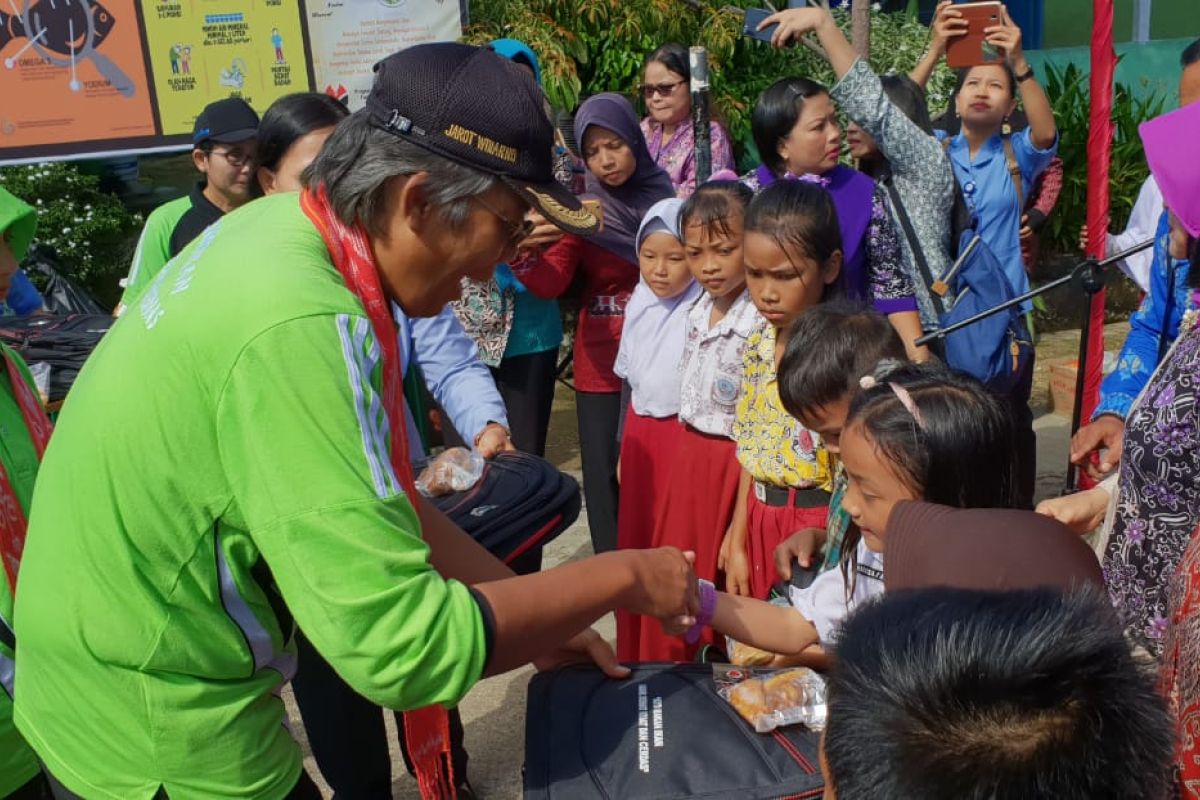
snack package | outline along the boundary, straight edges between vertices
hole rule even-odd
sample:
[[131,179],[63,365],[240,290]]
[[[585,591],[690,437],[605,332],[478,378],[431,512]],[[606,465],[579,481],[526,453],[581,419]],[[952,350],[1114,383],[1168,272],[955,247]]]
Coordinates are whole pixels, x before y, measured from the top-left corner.
[[472,488],[481,476],[485,465],[484,460],[478,452],[459,447],[447,450],[436,457],[423,469],[415,482],[417,490],[427,497],[435,497]]
[[736,666],[747,667],[764,667],[773,661],[775,654],[738,641],[726,636],[726,652],[731,663]]
[[782,670],[772,670],[721,664],[715,664],[712,670],[718,694],[733,706],[743,718],[759,733],[767,733],[779,727],[802,723],[813,730],[823,730],[826,717],[825,682],[818,674],[808,668],[793,668]]

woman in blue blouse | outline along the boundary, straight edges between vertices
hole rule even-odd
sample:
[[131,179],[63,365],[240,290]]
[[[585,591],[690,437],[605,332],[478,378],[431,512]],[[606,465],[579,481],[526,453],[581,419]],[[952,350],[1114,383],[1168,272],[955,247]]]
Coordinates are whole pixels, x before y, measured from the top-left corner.
[[[998,259],[1016,294],[1030,289],[1019,243],[1024,196],[1057,153],[1058,133],[1051,105],[1023,52],[1021,32],[1004,8],[999,25],[985,29],[987,43],[1003,53],[1005,60],[960,71],[954,107],[962,122],[960,134],[948,139],[948,154],[966,203],[978,220],[980,235]],[[1029,404],[1034,365],[1032,357],[1008,399],[1018,434],[1019,487],[1022,503],[1031,507],[1036,473],[1036,439],[1032,427],[1033,416]],[[914,73],[914,77],[927,77],[944,54],[948,39],[963,32],[961,14],[945,1],[939,6],[930,51]],[[1028,127],[1010,135],[1003,134],[1004,125],[1017,106],[1018,97],[1029,122]],[[1021,311],[1028,314],[1032,307],[1028,302]],[[1019,184],[1013,179],[1019,172]]]

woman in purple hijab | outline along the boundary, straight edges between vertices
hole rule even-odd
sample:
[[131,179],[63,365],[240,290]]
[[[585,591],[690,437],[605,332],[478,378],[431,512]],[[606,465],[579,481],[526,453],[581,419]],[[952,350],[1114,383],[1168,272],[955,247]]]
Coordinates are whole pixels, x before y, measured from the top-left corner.
[[888,213],[885,195],[872,179],[839,163],[843,136],[836,118],[836,108],[826,87],[805,78],[784,78],[767,88],[760,96],[752,114],[752,134],[763,163],[742,180],[756,191],[780,179],[801,179],[820,183],[834,196],[845,249],[840,288],[847,297],[872,302],[876,310],[886,315],[903,340],[910,357],[919,361],[927,357],[927,349],[914,347],[913,340],[923,334],[913,286],[903,266],[899,238]]
[[531,250],[511,265],[514,272],[531,293],[546,298],[560,297],[574,282],[580,289],[580,308],[574,346],[574,376],[587,516],[595,552],[615,549],[617,530],[617,431],[621,410],[621,380],[613,371],[627,304],[639,278],[635,236],[644,215],[659,200],[676,196],[669,176],[656,165],[649,152],[632,105],[621,95],[606,93],[587,99],[577,113],[574,127],[587,169],[585,198],[599,202],[603,220],[602,232],[586,238],[568,234],[544,249]]

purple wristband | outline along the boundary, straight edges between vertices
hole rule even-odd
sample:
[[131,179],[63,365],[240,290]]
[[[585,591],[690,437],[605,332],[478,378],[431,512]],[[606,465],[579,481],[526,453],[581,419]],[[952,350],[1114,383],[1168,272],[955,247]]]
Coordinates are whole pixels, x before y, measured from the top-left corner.
[[717,598],[715,587],[712,582],[701,579],[698,583],[700,598],[700,609],[695,623],[685,634],[685,641],[689,644],[695,644],[699,639],[702,632],[711,622],[714,615]]

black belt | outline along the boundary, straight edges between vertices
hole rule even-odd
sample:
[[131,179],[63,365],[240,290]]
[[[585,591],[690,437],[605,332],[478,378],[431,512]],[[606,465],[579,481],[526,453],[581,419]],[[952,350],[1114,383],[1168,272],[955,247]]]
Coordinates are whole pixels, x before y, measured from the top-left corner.
[[[752,486],[752,490],[759,501],[766,506],[777,507],[817,508],[828,506],[831,494],[823,490],[814,488],[793,490],[786,487],[780,487],[755,480]],[[792,498],[788,496],[793,492]]]

